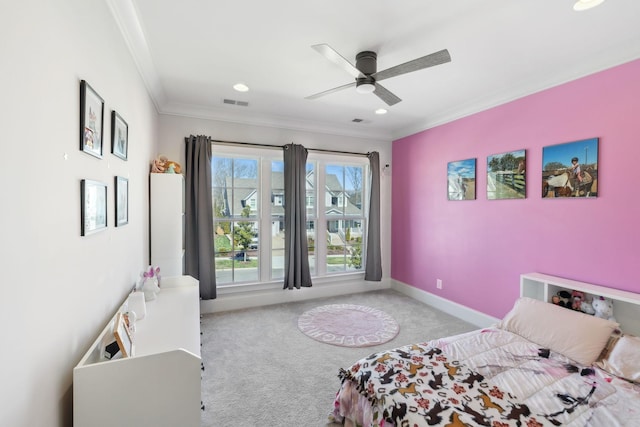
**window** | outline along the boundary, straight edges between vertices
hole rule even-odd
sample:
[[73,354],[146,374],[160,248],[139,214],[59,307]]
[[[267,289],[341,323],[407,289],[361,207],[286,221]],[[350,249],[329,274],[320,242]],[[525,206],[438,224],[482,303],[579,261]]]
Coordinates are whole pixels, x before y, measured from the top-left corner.
[[214,234],[216,281],[222,283],[258,281],[259,263],[259,258],[256,250],[252,249],[252,244],[259,235],[258,187],[259,159],[230,156],[213,156],[212,161],[212,192],[214,219]]
[[332,162],[325,165],[326,192],[332,196],[325,198],[331,202],[325,206],[328,242],[326,260],[326,273],[333,273],[360,270],[363,266],[362,248],[364,235],[364,230],[363,226],[365,222],[363,205],[364,195],[364,184],[363,180],[365,165],[352,165]]
[[[284,277],[284,164],[281,151],[277,150],[214,145],[212,163],[212,188],[214,212],[216,281],[219,286],[279,281]],[[365,241],[366,219],[364,205],[367,184],[362,179],[368,174],[368,161],[363,157],[317,154],[310,152],[307,163],[306,189],[307,237],[311,275],[317,277],[363,270],[362,246]]]

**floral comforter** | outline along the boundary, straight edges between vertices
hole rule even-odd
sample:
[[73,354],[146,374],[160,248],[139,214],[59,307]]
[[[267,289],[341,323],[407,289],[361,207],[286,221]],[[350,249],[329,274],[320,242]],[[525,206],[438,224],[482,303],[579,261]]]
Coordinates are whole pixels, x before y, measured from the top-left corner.
[[347,370],[340,370],[341,387],[336,397],[330,420],[357,427],[476,426],[505,427],[511,426],[536,427],[565,425],[570,427],[585,426],[640,426],[640,386],[615,378],[596,368],[582,366],[507,331],[491,328],[373,354],[358,361]]

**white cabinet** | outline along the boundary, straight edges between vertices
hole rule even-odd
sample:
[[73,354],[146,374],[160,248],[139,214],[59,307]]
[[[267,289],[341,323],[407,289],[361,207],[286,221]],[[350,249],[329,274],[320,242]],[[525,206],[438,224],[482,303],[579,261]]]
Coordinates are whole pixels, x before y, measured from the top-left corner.
[[180,174],[165,174],[151,173],[150,178],[150,247],[151,265],[160,267],[160,275],[165,276],[176,276],[184,274],[184,177]]
[[551,302],[551,298],[561,290],[566,290],[570,292],[573,290],[584,292],[587,300],[601,296],[613,300],[614,316],[621,326],[623,332],[636,335],[640,335],[640,295],[635,293],[553,276],[539,273],[530,273],[526,274],[522,274],[520,280],[520,295],[548,302]]
[[162,277],[161,290],[155,299],[146,302],[146,316],[136,322],[136,331],[133,338],[135,349],[132,357],[108,360],[102,356],[104,345],[111,341],[114,316],[73,371],[74,427],[127,427],[152,426],[157,427],[200,426],[201,390],[200,322],[198,281],[190,276]]

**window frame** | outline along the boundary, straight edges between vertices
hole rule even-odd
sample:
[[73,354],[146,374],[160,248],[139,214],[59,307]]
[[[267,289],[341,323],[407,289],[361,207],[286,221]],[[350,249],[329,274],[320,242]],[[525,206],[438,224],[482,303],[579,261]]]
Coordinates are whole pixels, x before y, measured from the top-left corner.
[[[313,208],[315,215],[309,215],[309,197],[306,197],[307,221],[313,221],[315,249],[315,267],[311,266],[313,283],[332,282],[345,276],[364,276],[368,217],[370,178],[368,157],[346,154],[322,153],[309,151],[307,162],[314,162],[314,192],[315,204]],[[272,278],[272,241],[270,237],[272,224],[272,161],[284,161],[281,148],[246,147],[227,144],[212,143],[213,157],[228,157],[258,160],[258,170],[256,188],[259,195],[256,201],[257,209],[251,209],[251,217],[246,220],[258,222],[258,281],[232,282],[218,283],[218,290],[222,293],[274,288],[282,285],[282,278]],[[352,215],[328,216],[324,208],[326,191],[326,164],[345,166],[363,166],[362,183],[362,195],[363,201],[361,209],[362,215]],[[317,238],[327,234],[327,220],[361,221],[362,226],[362,267],[355,271],[350,270],[327,273],[327,240]],[[239,221],[232,217],[225,221]],[[218,219],[214,216],[214,225]],[[212,190],[214,182],[212,173]]]

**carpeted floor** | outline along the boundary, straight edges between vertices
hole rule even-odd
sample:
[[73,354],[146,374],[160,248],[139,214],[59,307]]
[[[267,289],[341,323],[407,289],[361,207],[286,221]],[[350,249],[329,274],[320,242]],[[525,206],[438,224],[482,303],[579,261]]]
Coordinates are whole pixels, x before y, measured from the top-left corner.
[[[377,351],[474,330],[475,326],[421,303],[393,290],[371,292],[205,315],[202,320],[202,357],[205,367],[202,382],[202,398],[206,408],[202,413],[202,427],[255,427],[259,426],[282,427],[311,427],[327,425],[327,417],[340,384],[337,375],[339,368],[348,367],[357,360]],[[362,348],[337,347],[312,340],[297,329],[297,318],[306,311],[324,304],[359,304],[383,310],[394,318],[400,326],[400,331],[393,340],[377,346]]]

